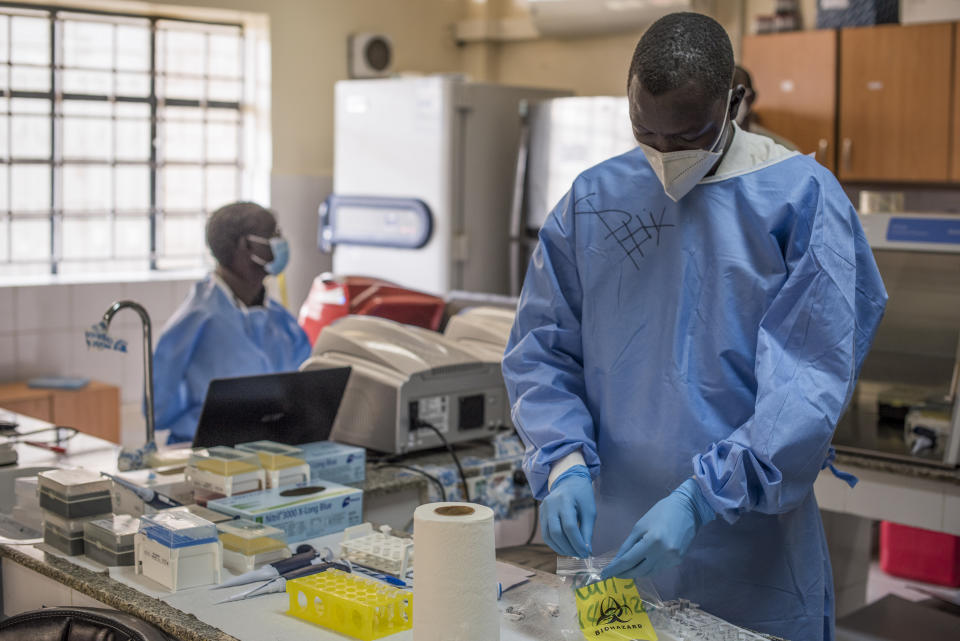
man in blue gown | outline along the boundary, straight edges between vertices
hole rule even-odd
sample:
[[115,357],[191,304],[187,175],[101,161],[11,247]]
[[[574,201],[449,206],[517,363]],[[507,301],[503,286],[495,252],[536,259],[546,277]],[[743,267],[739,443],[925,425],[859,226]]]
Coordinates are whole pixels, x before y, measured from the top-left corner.
[[538,500],[544,538],[559,554],[580,556],[619,550],[603,576],[650,576],[664,598],[687,598],[733,623],[796,641],[833,639],[832,572],[812,483],[831,460],[830,442],[885,308],[886,294],[856,212],[834,177],[815,161],[733,124],[744,90],[731,87],[734,60],[728,36],[714,20],[694,13],[668,15],[651,26],[636,47],[628,78],[629,111],[638,148],[584,171],[545,222],[528,270],[503,365],[515,423],[526,444],[525,471]]
[[223,207],[211,214],[206,227],[207,243],[217,263],[215,270],[199,282],[171,318],[157,344],[154,360],[156,430],[170,430],[169,442],[191,441],[194,435],[209,383],[212,379],[272,373],[295,370],[310,354],[309,340],[293,316],[278,302],[267,297],[263,283],[267,275],[281,273],[289,259],[289,247],[280,234],[273,213],[254,203],[234,203]]

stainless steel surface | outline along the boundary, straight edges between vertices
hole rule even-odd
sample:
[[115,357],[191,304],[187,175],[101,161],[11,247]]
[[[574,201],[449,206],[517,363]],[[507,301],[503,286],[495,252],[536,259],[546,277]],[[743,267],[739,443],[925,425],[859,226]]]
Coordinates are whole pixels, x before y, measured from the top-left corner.
[[155,437],[155,420],[153,396],[152,337],[152,324],[147,310],[137,302],[129,300],[122,300],[114,303],[103,315],[103,321],[108,330],[114,316],[122,309],[131,309],[137,313],[142,323],[144,371],[144,397],[146,408],[146,444],[154,443]]
[[[882,224],[890,220],[890,215],[872,214],[862,218],[889,296],[888,305],[871,350],[865,361],[858,384],[847,411],[839,423],[833,441],[838,450],[936,466],[956,467],[960,462],[960,403],[956,403],[957,369],[960,358],[960,252],[952,253],[914,250],[912,243],[899,243],[908,250],[895,249],[899,244],[888,240]],[[946,443],[940,442],[937,448],[911,455],[904,432],[904,419],[908,409],[922,403],[929,398],[929,405],[947,402],[952,425]]]

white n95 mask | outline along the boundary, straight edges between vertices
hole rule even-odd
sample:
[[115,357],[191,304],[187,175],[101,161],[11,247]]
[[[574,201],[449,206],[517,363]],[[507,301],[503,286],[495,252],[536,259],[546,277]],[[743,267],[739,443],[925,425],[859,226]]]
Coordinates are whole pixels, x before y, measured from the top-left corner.
[[728,95],[727,108],[724,113],[724,122],[719,135],[709,149],[699,149],[663,152],[643,143],[638,144],[652,168],[657,175],[667,195],[674,201],[678,201],[698,184],[722,155],[723,149],[716,149],[721,145],[728,120],[729,101],[733,90]]

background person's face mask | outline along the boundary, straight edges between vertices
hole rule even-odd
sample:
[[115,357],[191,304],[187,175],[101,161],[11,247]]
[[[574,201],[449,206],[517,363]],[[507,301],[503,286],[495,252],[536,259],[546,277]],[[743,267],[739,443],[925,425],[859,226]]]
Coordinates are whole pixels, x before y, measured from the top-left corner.
[[251,258],[254,262],[263,267],[268,274],[277,275],[283,272],[289,261],[290,250],[288,241],[282,237],[276,236],[269,239],[254,235],[248,235],[248,240],[269,246],[273,255],[273,260],[267,261],[255,254],[251,254]]
[[723,124],[717,138],[709,149],[700,149],[663,152],[643,143],[638,144],[662,184],[667,195],[676,202],[696,186],[720,158],[723,152],[721,147],[727,123],[730,99],[732,95],[732,90],[728,93]]

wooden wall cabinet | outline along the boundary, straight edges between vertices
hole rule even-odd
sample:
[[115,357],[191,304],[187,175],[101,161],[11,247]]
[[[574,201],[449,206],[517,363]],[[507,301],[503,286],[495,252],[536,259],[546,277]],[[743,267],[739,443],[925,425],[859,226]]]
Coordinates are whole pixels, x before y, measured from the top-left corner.
[[849,181],[946,182],[949,178],[951,148],[951,104],[954,24],[943,23],[905,26],[896,25],[843,29],[840,35],[840,86],[838,178]]
[[954,49],[955,55],[953,69],[954,69],[953,86],[954,92],[952,106],[952,149],[951,172],[951,181],[960,182],[960,23],[954,25]]
[[0,384],[0,408],[19,413],[62,426],[73,427],[82,432],[119,444],[121,439],[120,420],[120,389],[115,386],[93,381],[81,390],[32,389],[24,383]]
[[819,30],[744,37],[742,47],[742,64],[750,72],[757,95],[754,108],[759,124],[795,143],[803,153],[815,153],[818,161],[831,170],[835,170],[836,147],[835,142],[836,116],[837,32],[832,30]]

